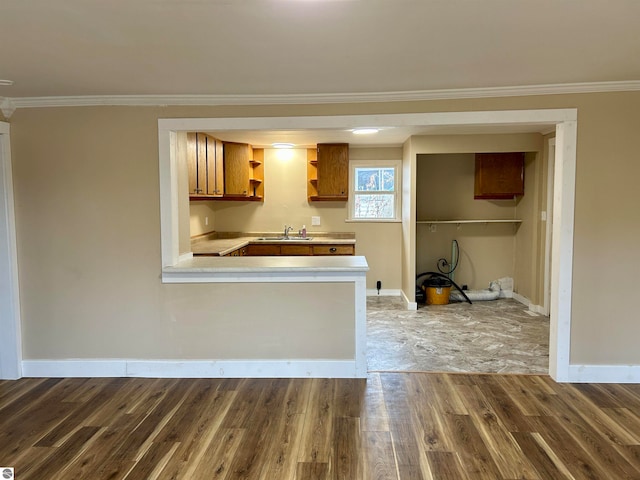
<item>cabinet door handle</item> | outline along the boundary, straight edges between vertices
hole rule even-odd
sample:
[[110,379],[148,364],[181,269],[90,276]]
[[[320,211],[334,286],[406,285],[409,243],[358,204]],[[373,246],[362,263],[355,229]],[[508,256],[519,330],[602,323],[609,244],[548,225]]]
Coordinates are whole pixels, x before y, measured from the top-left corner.
[[337,252],[337,248],[335,247],[330,247],[329,251],[332,253],[333,253]]

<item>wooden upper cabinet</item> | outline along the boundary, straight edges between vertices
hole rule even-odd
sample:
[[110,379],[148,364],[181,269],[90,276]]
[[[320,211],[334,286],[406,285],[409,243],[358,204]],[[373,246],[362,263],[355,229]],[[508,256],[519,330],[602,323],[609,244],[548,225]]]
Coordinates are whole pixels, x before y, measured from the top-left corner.
[[[308,156],[308,179],[309,183],[308,190],[310,201],[320,201],[324,200],[343,201],[348,200],[348,196],[349,186],[348,182],[349,174],[349,155],[347,143],[337,143],[333,144],[318,144],[316,159]],[[315,172],[315,178],[312,176]]]
[[263,183],[264,177],[264,149],[256,149],[256,156],[254,160],[254,150],[251,145],[240,143],[224,142],[204,133],[187,132],[187,159],[189,179],[189,196],[191,200],[234,200],[263,201],[264,189]]
[[250,196],[250,172],[252,156],[251,146],[247,144],[227,142],[224,142],[224,195],[246,197]]
[[475,155],[475,180],[474,199],[513,199],[514,197],[524,195],[524,153],[520,152],[511,152],[509,153],[479,153]]
[[207,150],[207,195],[221,196],[224,191],[223,149],[222,142],[210,136],[207,136],[207,142],[206,146]]
[[189,192],[190,198],[195,199],[199,198],[208,199],[215,196],[221,196],[223,192],[223,185],[222,154],[221,142],[210,136],[204,133],[189,132],[187,135],[187,159],[189,179]]

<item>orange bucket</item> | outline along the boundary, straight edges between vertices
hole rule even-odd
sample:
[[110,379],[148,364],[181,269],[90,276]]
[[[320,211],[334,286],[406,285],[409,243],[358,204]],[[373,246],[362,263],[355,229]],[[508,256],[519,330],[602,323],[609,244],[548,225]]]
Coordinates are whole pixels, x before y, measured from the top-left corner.
[[445,305],[449,304],[449,299],[451,287],[447,286],[440,287],[428,286],[426,289],[426,305]]

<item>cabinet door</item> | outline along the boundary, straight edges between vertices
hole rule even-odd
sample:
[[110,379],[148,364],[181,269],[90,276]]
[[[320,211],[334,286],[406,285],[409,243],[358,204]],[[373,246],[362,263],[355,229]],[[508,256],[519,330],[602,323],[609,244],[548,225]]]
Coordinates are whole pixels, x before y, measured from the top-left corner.
[[283,245],[279,248],[281,248],[281,255],[290,256],[304,256],[311,255],[311,247],[308,245]]
[[281,254],[280,245],[272,244],[249,244],[247,250],[247,256],[276,256]]
[[207,157],[207,195],[222,196],[224,189],[223,155],[223,149],[222,142],[212,137],[207,135],[206,141]]
[[187,157],[189,181],[189,195],[202,195],[206,194],[206,139],[204,134],[189,132],[187,135]]
[[349,167],[348,158],[348,144],[318,144],[317,149],[317,191],[319,197],[348,197],[348,171]]
[[511,153],[480,153],[475,155],[475,172],[474,199],[511,199],[517,196],[524,194],[524,153],[520,152],[513,152]]
[[225,195],[249,196],[250,165],[250,146],[246,144],[224,142],[224,191]]
[[207,142],[206,135],[202,133],[197,133],[196,136],[197,150],[196,148],[197,156],[197,194],[206,195],[207,189],[206,185],[207,179]]

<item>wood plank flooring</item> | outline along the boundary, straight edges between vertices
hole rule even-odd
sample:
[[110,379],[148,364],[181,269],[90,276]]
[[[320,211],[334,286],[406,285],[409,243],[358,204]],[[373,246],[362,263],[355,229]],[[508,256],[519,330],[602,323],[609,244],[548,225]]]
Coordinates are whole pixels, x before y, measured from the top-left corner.
[[290,479],[513,480],[517,479],[586,480],[640,479],[640,385],[557,384],[546,376],[411,373],[372,373],[366,381],[345,379],[140,379],[136,378],[48,379],[25,379],[0,382],[0,466],[13,466],[19,480],[216,479]]

